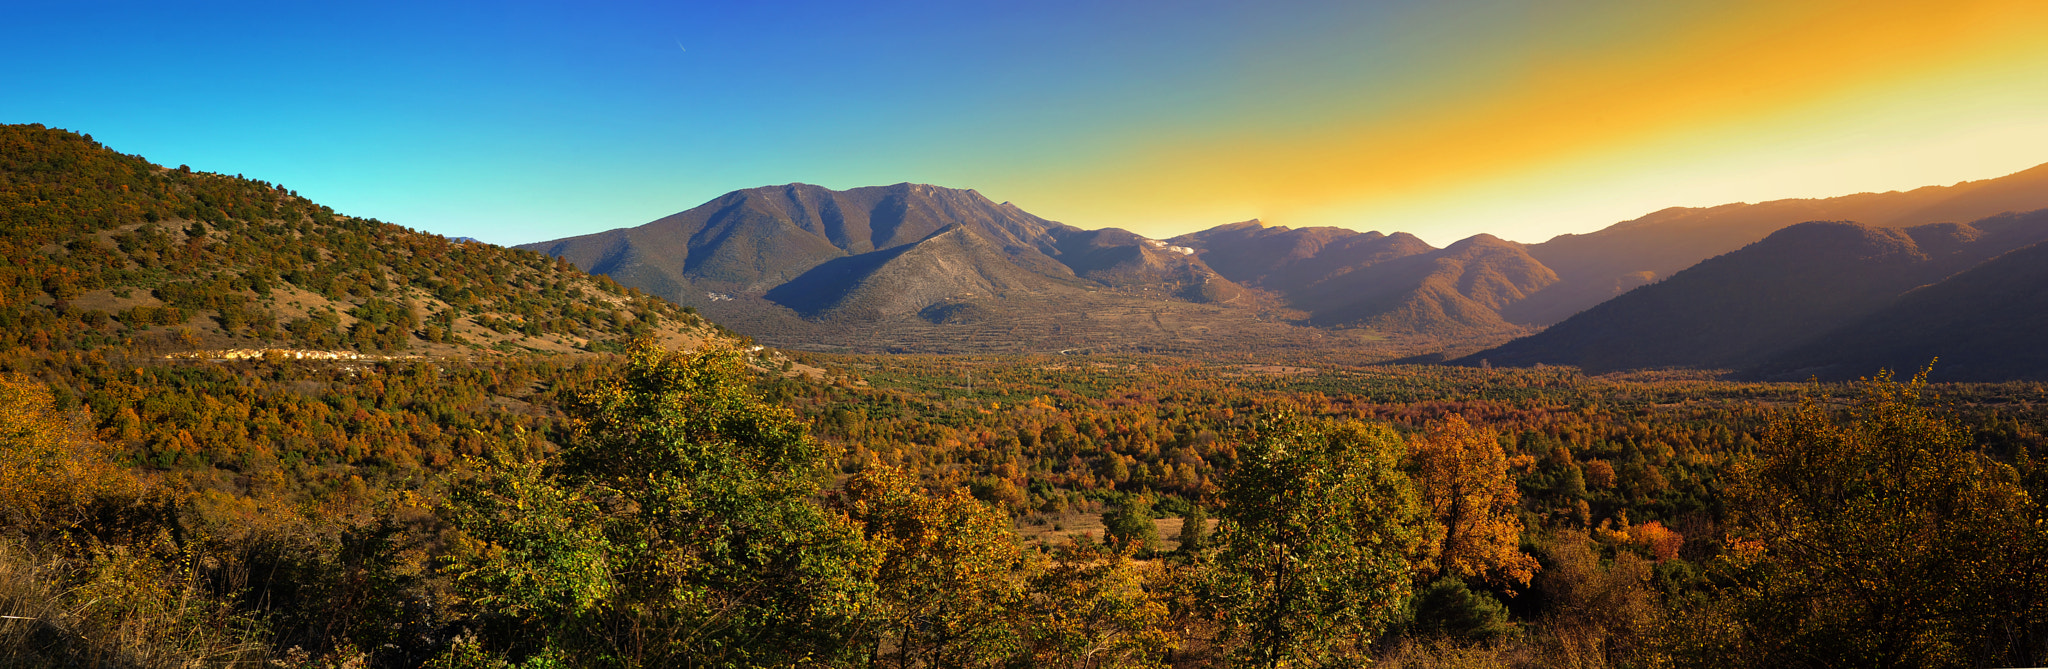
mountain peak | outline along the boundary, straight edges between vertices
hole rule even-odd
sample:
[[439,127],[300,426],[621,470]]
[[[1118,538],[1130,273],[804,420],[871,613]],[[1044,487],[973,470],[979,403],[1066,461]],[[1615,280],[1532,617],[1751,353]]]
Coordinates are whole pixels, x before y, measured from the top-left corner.
[[1505,247],[1509,246],[1520,247],[1521,245],[1507,241],[1488,233],[1478,233],[1448,245],[1445,250],[1463,250],[1474,247]]

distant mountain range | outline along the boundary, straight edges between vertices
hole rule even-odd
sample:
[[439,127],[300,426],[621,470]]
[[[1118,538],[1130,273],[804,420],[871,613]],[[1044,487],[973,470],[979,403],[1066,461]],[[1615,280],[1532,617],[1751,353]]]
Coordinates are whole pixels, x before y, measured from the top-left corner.
[[1938,283],[1907,292],[1877,310],[1823,335],[1781,352],[1750,368],[1752,375],[1765,379],[1800,380],[1809,378],[1844,379],[1867,375],[1878,369],[1896,370],[1903,375],[1933,362],[1932,379],[1953,381],[2048,380],[2048,285],[2048,243],[2035,243],[1992,259]]
[[800,184],[735,191],[698,207],[637,227],[503,249],[337,214],[271,183],[152,165],[67,131],[0,125],[0,287],[0,344],[37,350],[290,348],[437,355],[616,349],[628,337],[652,334],[676,344],[719,335],[677,302],[774,346],[865,351],[962,352],[1267,352],[1287,348],[1338,348],[1364,362],[1436,352],[1468,364],[1577,366],[1589,372],[1672,367],[1726,369],[1763,379],[1841,378],[1917,368],[1938,357],[1935,379],[2048,379],[2048,348],[2039,343],[2048,319],[2048,165],[1998,179],[1898,192],[1662,211],[1601,230],[1528,245],[1479,234],[1438,249],[1409,234],[1232,223],[1160,241],[1113,228],[1090,230],[1051,221],[969,191],[913,184],[836,191]]
[[1792,224],[1813,221],[1848,220],[1875,227],[1902,227],[1945,222],[1967,222],[2003,213],[2048,208],[2048,164],[2003,177],[1899,192],[1867,193],[1824,199],[1792,199],[1701,208],[1671,208],[1587,234],[1563,235],[1528,247],[1529,254],[1558,273],[1560,282],[1503,311],[1504,318],[1512,322],[1533,325],[1550,325],[1634,288],[1670,276],[1701,261],[1743,247]]
[[969,317],[982,322],[1023,311],[1080,316],[1103,308],[1152,309],[1207,305],[1209,316],[1239,323],[1292,319],[1302,326],[1369,329],[1395,335],[1490,338],[1497,341],[1526,330],[1501,320],[1495,310],[1557,280],[1517,244],[1482,235],[1439,250],[1406,233],[1390,236],[1331,228],[1292,230],[1247,221],[1169,240],[1153,240],[1119,229],[1086,230],[1034,216],[1008,203],[996,204],[974,191],[909,184],[835,191],[807,184],[740,190],[648,225],[520,246],[562,258],[629,285],[699,308],[725,322],[815,338],[819,331],[794,324],[859,325],[831,344],[856,346],[874,340],[875,328],[923,327]]
[[[2025,264],[2048,238],[2048,210],[1997,216],[1966,224],[1944,223],[1901,228],[1879,228],[1851,222],[1808,222],[1781,229],[1763,240],[1688,268],[1661,282],[1635,289],[1534,335],[1469,357],[1498,365],[1560,364],[1577,366],[1589,372],[1668,367],[1748,369],[1774,376],[1864,376],[1887,364],[1896,370],[1916,369],[1935,357],[2008,358],[2040,344],[1971,352],[1953,345],[1968,340],[1994,341],[1976,334],[1998,330],[1996,323],[2040,318],[2041,312],[2012,314],[2048,288]],[[1982,378],[1988,373],[1957,370],[1948,376]],[[2016,369],[1987,374],[2010,377]]]
[[[882,350],[906,332],[941,351],[949,339],[1016,343],[1024,350],[1083,345],[1106,329],[1134,340],[1245,340],[1245,327],[1288,339],[1335,331],[1362,333],[1337,341],[1396,340],[1411,348],[1471,352],[1526,335],[1536,336],[1482,354],[1492,365],[1543,362],[1605,370],[1671,366],[1742,367],[1808,338],[1881,308],[1909,288],[1931,283],[2015,247],[2028,236],[2020,222],[1959,225],[2003,213],[2048,208],[2048,165],[2001,178],[1898,192],[1665,210],[1590,233],[1525,245],[1481,234],[1438,249],[1409,234],[1232,223],[1159,241],[1117,229],[1088,230],[1052,221],[970,191],[910,183],[839,191],[803,184],[741,190],[642,226],[525,245],[704,312],[778,345]],[[1108,312],[1156,316],[1102,323],[1086,337],[1066,327]],[[1704,262],[1782,232],[1788,235],[1729,261]],[[1787,227],[1821,220],[1851,220],[1855,225]],[[1647,296],[1602,303],[1655,284]],[[1798,266],[1765,272],[1775,262],[1795,260]],[[1788,308],[1798,313],[1792,322],[1773,316]]]

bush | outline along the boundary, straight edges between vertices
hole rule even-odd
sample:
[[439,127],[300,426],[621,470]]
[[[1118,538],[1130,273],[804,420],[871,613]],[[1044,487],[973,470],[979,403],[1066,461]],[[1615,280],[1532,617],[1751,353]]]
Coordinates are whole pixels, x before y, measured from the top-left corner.
[[1150,499],[1141,495],[1129,495],[1124,503],[1114,506],[1103,515],[1105,541],[1130,552],[1148,554],[1158,549],[1160,541],[1154,521]]
[[1505,638],[1513,632],[1505,607],[1488,593],[1471,591],[1461,579],[1446,578],[1435,582],[1420,593],[1415,604],[1415,615],[1409,631],[1413,635],[1429,637],[1443,637],[1464,642],[1490,642]]

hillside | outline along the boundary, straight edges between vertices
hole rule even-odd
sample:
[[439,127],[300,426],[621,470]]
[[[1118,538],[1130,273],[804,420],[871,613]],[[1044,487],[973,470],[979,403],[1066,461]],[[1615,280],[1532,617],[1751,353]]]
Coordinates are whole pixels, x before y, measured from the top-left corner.
[[709,337],[710,327],[674,305],[539,254],[476,243],[464,243],[370,219],[341,216],[278,185],[246,178],[166,168],[104,148],[87,136],[31,125],[0,126],[0,256],[0,347],[28,351],[120,349],[152,354],[199,350],[279,348],[380,354],[468,355],[605,349],[639,333],[676,343]]
[[1805,344],[1776,355],[1749,371],[1755,377],[1795,381],[1808,379],[1845,380],[1873,375],[1882,368],[1906,374],[1935,362],[1929,378],[1939,381],[2048,380],[2048,346],[2043,346],[2043,333],[2048,333],[2048,241],[2017,249],[1935,284],[1910,291],[1887,306]]
[[1526,247],[1530,255],[1557,273],[1558,283],[1502,310],[1502,316],[1512,322],[1536,326],[1550,325],[1637,287],[1665,278],[1706,259],[1741,248],[1795,223],[1824,220],[1852,220],[1869,226],[1898,228],[1936,223],[1971,221],[2006,212],[2028,211],[2048,207],[2048,164],[2003,177],[1902,191],[1867,193],[1824,199],[1789,199],[1750,204],[1738,203],[1705,208],[1670,208],[1586,234],[1566,234]]
[[862,318],[882,318],[912,315],[947,299],[1000,298],[1011,295],[1041,295],[1078,290],[1074,283],[1030,271],[1006,258],[1003,250],[966,225],[954,224],[912,244],[828,261],[765,293],[768,299],[808,315]]
[[1657,283],[1644,286],[1588,310],[1538,334],[1471,356],[1467,362],[1482,360],[1498,365],[1562,364],[1578,366],[1589,372],[1661,367],[1744,368],[1800,344],[1827,347],[1825,334],[1885,308],[1911,289],[1932,284],[2010,250],[2048,238],[2048,211],[1988,218],[1967,225],[1937,224],[1898,229],[1843,222],[1811,222],[1788,227],[1754,244],[1708,260]]

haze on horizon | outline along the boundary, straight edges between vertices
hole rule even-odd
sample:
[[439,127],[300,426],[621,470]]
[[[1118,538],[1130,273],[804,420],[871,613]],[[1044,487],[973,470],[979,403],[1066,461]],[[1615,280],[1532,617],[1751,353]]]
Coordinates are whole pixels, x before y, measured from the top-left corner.
[[839,189],[910,181],[969,189],[1082,228],[1122,227],[1157,238],[1256,217],[1273,224],[1412,232],[1439,246],[1481,231],[1528,243],[1602,227],[1662,208],[1879,191],[1998,177],[2048,160],[2048,2],[1950,2],[1314,2],[1278,7],[1219,2],[863,3],[627,3],[598,7],[563,4],[356,3],[343,8],[228,2],[180,4],[30,0],[10,12],[22,28],[0,50],[17,68],[0,94],[0,121],[68,128],[160,163],[274,180],[344,212],[508,245],[641,224],[736,189],[802,181]]

